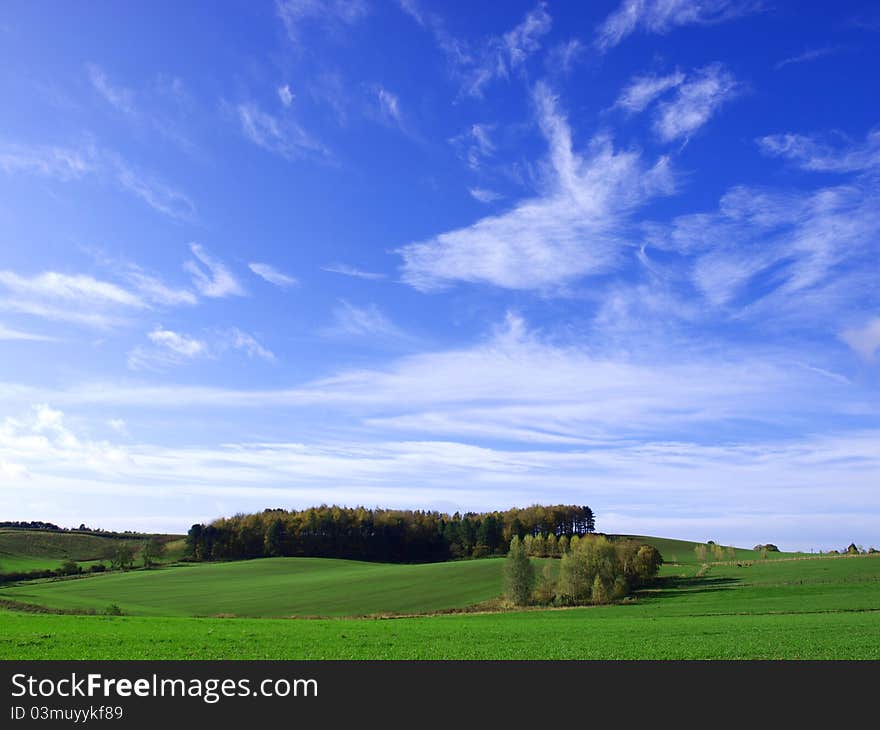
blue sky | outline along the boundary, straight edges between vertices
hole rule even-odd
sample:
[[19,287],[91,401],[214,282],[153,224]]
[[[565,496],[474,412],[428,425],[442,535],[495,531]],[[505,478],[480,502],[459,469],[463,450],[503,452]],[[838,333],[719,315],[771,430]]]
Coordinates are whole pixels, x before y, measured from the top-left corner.
[[39,2],[6,2],[0,10],[0,464],[0,515],[126,529],[184,531],[194,521],[272,506],[298,508],[317,503],[468,510],[552,502],[590,504],[601,529],[803,549],[880,544],[880,300],[880,125],[876,72],[880,65],[880,13],[872,3],[722,0],[643,2],[430,4],[421,0],[281,0],[273,2],[88,4],[74,8]]

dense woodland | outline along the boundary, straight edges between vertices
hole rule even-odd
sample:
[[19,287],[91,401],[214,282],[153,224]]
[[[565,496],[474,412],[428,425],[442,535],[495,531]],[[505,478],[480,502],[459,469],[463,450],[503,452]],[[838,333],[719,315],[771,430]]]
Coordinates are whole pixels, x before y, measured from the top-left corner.
[[505,554],[513,537],[528,538],[546,552],[548,546],[595,532],[595,517],[590,507],[571,505],[532,506],[501,511],[447,515],[441,512],[356,508],[324,505],[300,511],[269,509],[259,513],[219,519],[207,525],[194,524],[186,537],[189,554],[195,560],[225,560],[280,556],[328,557],[373,561],[417,563]]

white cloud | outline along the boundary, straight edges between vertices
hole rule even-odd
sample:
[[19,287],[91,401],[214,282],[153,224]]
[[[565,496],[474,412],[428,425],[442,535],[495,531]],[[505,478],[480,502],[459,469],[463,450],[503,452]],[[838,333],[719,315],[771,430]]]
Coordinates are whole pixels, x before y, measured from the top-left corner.
[[623,0],[618,8],[603,21],[596,30],[595,45],[602,52],[607,51],[617,45],[624,39],[636,31],[655,34],[664,34],[676,27],[690,25],[711,25],[731,20],[762,9],[764,3],[759,0]]
[[194,204],[185,194],[142,172],[130,167],[120,159],[115,159],[114,172],[117,183],[125,190],[141,200],[155,210],[170,217],[182,220],[192,220],[195,216],[196,209]]
[[288,160],[294,160],[309,155],[328,156],[328,150],[304,130],[293,119],[277,117],[262,110],[255,103],[243,103],[236,108],[242,130],[247,139],[270,152]]
[[496,79],[508,79],[513,72],[521,69],[529,58],[541,48],[542,39],[550,30],[553,21],[546,8],[546,3],[541,2],[515,27],[502,35],[489,37],[478,44],[471,44],[453,37],[438,14],[423,9],[416,0],[400,0],[401,9],[420,25],[431,32],[437,45],[447,58],[453,76],[461,84],[461,93],[478,98],[482,97],[486,86]]
[[22,173],[41,176],[62,182],[68,182],[94,176],[104,182],[111,182],[124,191],[131,194],[157,211],[175,219],[190,220],[194,218],[196,209],[194,203],[182,192],[131,165],[114,153],[100,150],[91,144],[76,148],[33,145],[5,144],[0,146],[0,169],[11,175]]
[[334,310],[334,324],[327,332],[328,334],[361,337],[399,337],[403,334],[399,328],[387,318],[375,304],[371,304],[366,307],[359,307],[351,304],[345,300],[340,300],[339,304]]
[[381,110],[383,114],[398,124],[402,121],[399,103],[399,98],[394,94],[388,90],[380,86],[377,90],[377,95]]
[[581,40],[574,38],[566,42],[558,44],[549,50],[545,64],[548,70],[553,73],[560,74],[567,74],[572,70],[575,64],[585,53],[587,49]]
[[819,48],[809,49],[800,54],[783,59],[775,65],[775,69],[779,70],[789,65],[803,63],[819,59],[838,52],[843,48],[839,46],[825,46]]
[[311,24],[333,31],[341,27],[352,26],[368,14],[370,8],[365,0],[276,0],[276,8],[290,39],[294,44],[299,45],[303,42],[303,26]]
[[476,170],[480,168],[484,160],[492,156],[496,149],[491,137],[494,125],[474,123],[467,131],[453,137],[449,141],[467,163],[472,170]]
[[475,54],[475,62],[462,64],[461,73],[464,93],[479,98],[483,96],[485,87],[495,79],[506,79],[515,71],[523,66],[529,57],[541,48],[541,38],[550,31],[552,20],[546,9],[546,4],[542,2],[529,12],[521,23],[502,36],[489,38]]
[[615,152],[609,139],[601,137],[594,139],[585,158],[573,152],[569,125],[557,108],[557,100],[545,85],[537,84],[534,95],[539,124],[550,146],[549,179],[542,195],[521,202],[505,213],[484,218],[470,226],[444,233],[426,241],[410,243],[397,251],[404,259],[402,280],[423,291],[438,289],[456,281],[486,283],[512,289],[550,289],[584,276],[612,270],[624,245],[628,212],[652,196],[671,193],[673,181],[666,158],[661,158],[652,168],[644,168],[637,152]]
[[134,102],[134,93],[129,89],[122,87],[117,87],[112,84],[104,70],[95,64],[87,64],[87,70],[91,84],[106,101],[122,113],[131,115],[136,113]]
[[848,184],[795,193],[742,187],[732,188],[721,198],[717,212],[680,216],[669,226],[648,226],[648,245],[684,256],[683,272],[711,306],[724,307],[737,318],[749,318],[763,326],[784,322],[789,330],[797,323],[815,330],[818,324],[837,332],[855,307],[860,312],[875,286],[872,274],[877,238],[880,233],[880,191],[870,178]]
[[155,344],[165,348],[177,355],[187,358],[192,358],[205,353],[206,349],[205,342],[159,327],[148,333],[148,338]]
[[98,280],[86,275],[72,275],[48,271],[28,278],[9,271],[0,271],[0,286],[9,292],[9,298],[0,299],[0,308],[24,313],[52,320],[71,322],[101,328],[106,328],[122,323],[127,312],[146,308],[145,302],[137,295],[113,283]]
[[276,362],[275,354],[263,346],[251,335],[237,328],[233,328],[230,333],[230,342],[232,347],[239,350],[243,350],[250,358],[257,357],[270,362]]
[[129,352],[127,360],[128,367],[133,370],[158,370],[183,363],[210,354],[207,342],[158,326],[146,335],[153,347],[138,345]]
[[380,280],[386,278],[386,275],[382,273],[366,271],[343,263],[337,263],[322,267],[322,270],[347,276],[369,280]]
[[127,424],[125,420],[120,418],[115,418],[111,419],[108,419],[107,424],[114,432],[124,435],[128,435],[128,429]]
[[144,306],[142,302],[133,294],[112,283],[100,281],[85,275],[70,275],[53,272],[45,272],[30,278],[20,276],[11,271],[0,271],[0,284],[18,295],[42,298],[55,298],[76,301],[86,299],[134,307]]
[[192,243],[190,247],[193,254],[199,261],[187,261],[183,267],[193,275],[193,280],[196,287],[203,296],[213,298],[220,298],[233,295],[241,296],[247,294],[239,282],[223,263],[211,257],[199,243]]
[[124,275],[143,298],[157,305],[164,306],[195,305],[198,300],[194,293],[185,289],[172,288],[156,277],[143,271],[137,266],[129,265]]
[[5,144],[0,149],[0,168],[9,175],[22,172],[64,181],[79,179],[95,170],[94,153],[90,148],[77,149],[49,146],[36,146]]
[[9,341],[55,341],[56,338],[51,337],[10,328],[0,323],[0,341],[4,340]]
[[248,265],[251,271],[273,285],[283,288],[287,288],[298,284],[297,279],[279,271],[269,264],[261,263],[249,263]]
[[763,152],[771,156],[787,158],[806,170],[826,172],[858,172],[880,168],[880,129],[869,132],[864,144],[851,144],[834,146],[811,136],[789,133],[770,135],[760,138],[758,143]]
[[200,339],[159,326],[146,334],[152,346],[138,345],[129,352],[127,362],[131,370],[160,370],[204,358],[214,358],[231,349],[242,351],[250,357],[258,357],[271,362],[275,361],[275,355],[250,334],[237,328],[217,333],[208,340]]
[[482,203],[487,204],[494,202],[502,198],[503,196],[496,192],[488,189],[480,188],[469,188],[468,192],[474,199]]
[[685,75],[679,71],[663,76],[651,75],[635,76],[629,85],[621,93],[614,106],[622,108],[631,113],[641,112],[657,98],[669,90],[678,86],[685,80]]
[[880,316],[868,321],[863,327],[847,328],[840,333],[840,338],[866,361],[874,361],[876,353],[880,347]]
[[284,107],[290,107],[294,101],[295,97],[291,90],[289,85],[286,84],[278,87],[278,95],[281,102]]
[[668,102],[663,102],[659,105],[653,127],[661,140],[668,142],[679,139],[687,138],[704,125],[721,106],[739,93],[740,85],[725,67],[717,62],[695,72],[684,83],[680,84],[675,98]]

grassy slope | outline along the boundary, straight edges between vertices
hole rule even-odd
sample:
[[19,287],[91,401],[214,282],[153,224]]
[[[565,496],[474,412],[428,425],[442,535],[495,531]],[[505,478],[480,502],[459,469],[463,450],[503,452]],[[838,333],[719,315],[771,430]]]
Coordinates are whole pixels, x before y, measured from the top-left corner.
[[511,658],[617,658],[630,659],[775,658],[880,659],[880,556],[830,559],[778,561],[738,568],[734,565],[714,566],[705,577],[696,578],[690,568],[665,569],[666,586],[645,593],[634,603],[615,606],[493,614],[436,616],[387,620],[361,619],[287,620],[267,619],[217,619],[32,615],[0,611],[0,658],[36,659],[91,658],[271,658],[275,659],[362,658]]
[[270,558],[240,562],[185,565],[157,570],[107,574],[72,580],[27,583],[0,590],[0,598],[59,608],[89,608],[102,610],[110,603],[117,603],[127,615],[198,616],[229,614],[251,617],[319,616],[345,616],[381,613],[422,613],[469,606],[498,596],[502,589],[501,571],[504,559],[493,559],[418,565],[396,565],[313,558]]
[[[695,550],[697,546],[704,543],[648,536],[626,535],[621,535],[618,537],[625,537],[652,545],[658,549],[666,562],[686,565],[699,563]],[[749,549],[735,548],[735,559],[741,561],[762,560],[760,552]],[[799,553],[767,552],[766,560],[782,559],[796,557],[808,556],[809,554]]]
[[[34,530],[0,529],[0,573],[22,571],[52,569],[59,567],[65,560],[71,559],[87,566],[102,559],[107,550],[119,544],[117,539],[88,534]],[[170,541],[166,544],[168,552],[166,560],[177,559],[183,555],[184,541],[177,536],[162,536]],[[143,542],[142,538],[127,541],[139,548]]]

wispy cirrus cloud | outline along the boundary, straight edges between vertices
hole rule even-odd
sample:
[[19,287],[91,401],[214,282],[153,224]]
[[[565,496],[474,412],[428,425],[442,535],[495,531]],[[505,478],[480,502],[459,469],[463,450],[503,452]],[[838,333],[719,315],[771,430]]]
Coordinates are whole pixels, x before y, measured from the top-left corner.
[[257,357],[273,363],[276,359],[274,354],[260,343],[253,335],[236,328],[199,338],[160,326],[147,333],[148,345],[137,345],[128,354],[127,363],[130,370],[152,370],[157,371],[207,358],[216,358],[229,349],[242,351],[250,358]]
[[76,147],[63,147],[39,145],[0,144],[0,168],[9,175],[24,174],[35,175],[63,182],[70,182],[93,176],[101,181],[108,182],[139,199],[158,212],[178,220],[190,220],[195,217],[196,207],[187,195],[131,164],[113,152],[100,150],[92,142]]
[[875,317],[861,327],[849,327],[840,332],[840,338],[844,342],[864,359],[869,362],[875,361],[877,352],[880,347],[880,317]]
[[33,174],[61,181],[67,181],[79,179],[95,171],[95,151],[89,145],[80,149],[43,145],[0,144],[0,168],[6,173],[12,175],[20,173]]
[[469,188],[468,192],[474,199],[482,203],[487,204],[494,202],[503,198],[502,195],[494,191],[483,188],[475,187],[473,188]]
[[248,264],[249,269],[255,274],[271,284],[281,288],[288,288],[298,284],[298,280],[294,277],[290,276],[279,271],[270,264],[253,262]]
[[334,324],[324,332],[334,336],[386,338],[403,336],[403,332],[373,303],[363,307],[356,306],[343,299],[339,301],[333,312]]
[[89,63],[86,67],[91,84],[95,89],[108,103],[119,111],[127,115],[137,114],[134,102],[134,92],[130,89],[113,84],[104,70],[96,64]]
[[326,147],[308,133],[293,118],[277,116],[263,110],[255,103],[251,102],[237,105],[236,110],[241,130],[248,140],[260,147],[287,160],[294,160],[306,157],[328,157],[330,152]]
[[295,96],[291,90],[290,86],[287,84],[278,87],[277,91],[279,99],[284,107],[287,108],[291,106],[295,98]]
[[758,322],[761,328],[785,323],[790,331],[795,325],[837,331],[873,290],[873,250],[880,230],[880,191],[871,179],[795,192],[743,187],[732,188],[720,199],[718,211],[680,216],[669,225],[648,226],[648,245],[673,252],[684,258],[678,271],[688,277],[709,306],[722,308],[729,316]]
[[321,268],[324,271],[367,280],[381,280],[387,278],[384,273],[368,271],[342,263],[335,263]]
[[643,75],[634,77],[630,83],[620,94],[614,106],[625,110],[630,113],[641,112],[657,98],[669,90],[679,86],[684,82],[685,76],[682,72],[677,71],[663,76],[653,75]]
[[759,147],[765,154],[790,160],[805,170],[824,172],[858,172],[880,168],[880,130],[869,131],[864,144],[857,144],[847,141],[835,145],[814,136],[791,133],[776,134],[763,137],[758,140]]
[[197,260],[185,262],[184,267],[193,277],[193,282],[197,289],[203,296],[211,298],[220,298],[234,295],[241,296],[245,295],[246,291],[224,263],[214,258],[199,243],[190,243],[190,250]]
[[631,211],[650,197],[671,193],[675,186],[667,158],[660,158],[651,168],[643,165],[638,152],[616,152],[607,137],[595,137],[584,156],[573,151],[569,124],[558,108],[557,99],[545,84],[537,84],[533,93],[539,125],[550,147],[547,182],[539,196],[520,202],[505,213],[484,218],[467,227],[446,232],[426,241],[411,243],[397,250],[403,258],[403,281],[423,291],[441,289],[455,282],[487,283],[510,289],[552,289],[583,276],[611,271],[626,243],[624,231]]
[[28,332],[8,327],[0,323],[0,340],[11,341],[56,341],[56,338],[36,333]]
[[11,271],[0,271],[0,286],[9,294],[0,300],[0,308],[51,320],[69,322],[104,329],[123,323],[131,312],[146,308],[146,304],[138,295],[113,283],[99,280],[87,275],[62,273],[49,271],[31,277],[23,276]]
[[330,32],[338,32],[341,28],[350,27],[365,17],[369,12],[369,4],[364,0],[276,0],[276,10],[287,32],[289,38],[297,47],[303,43],[303,32],[306,27],[318,27]]
[[712,25],[728,21],[762,10],[766,4],[760,0],[623,0],[618,8],[607,17],[596,29],[594,45],[601,52],[605,52],[616,46],[630,35],[636,32],[655,34],[664,34],[677,27],[692,25]]
[[498,36],[492,36],[476,44],[457,39],[448,32],[442,19],[438,14],[426,10],[415,0],[400,0],[401,9],[432,34],[437,45],[447,58],[452,75],[460,85],[462,94],[478,98],[483,96],[488,85],[497,79],[508,79],[525,65],[526,61],[542,47],[542,39],[550,31],[552,20],[545,3],[541,2],[517,25],[509,31]]
[[496,146],[492,139],[494,125],[483,123],[474,123],[464,132],[449,139],[449,142],[466,163],[470,169],[477,170],[481,168],[484,162],[496,152]]
[[222,344],[230,346],[234,349],[243,351],[251,358],[257,357],[269,362],[275,362],[276,358],[275,354],[267,348],[262,345],[254,336],[237,328],[233,328],[225,339]]
[[721,106],[733,98],[741,92],[742,86],[722,64],[715,63],[693,72],[686,81],[677,84],[677,92],[674,99],[659,104],[654,122],[654,130],[661,140],[665,142],[688,138],[708,122]]
[[799,54],[784,59],[778,62],[774,68],[778,70],[790,65],[805,63],[832,55],[844,50],[844,46],[834,45],[827,45],[825,46],[809,49]]
[[0,309],[19,312],[50,320],[68,322],[103,329],[108,329],[128,323],[134,315],[153,309],[197,304],[198,298],[190,290],[169,286],[160,278],[131,263],[120,264],[104,260],[100,262],[112,270],[117,282],[97,279],[89,275],[47,271],[29,277],[10,271],[0,271],[0,290],[6,290],[7,296],[0,299]]

